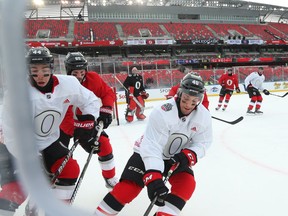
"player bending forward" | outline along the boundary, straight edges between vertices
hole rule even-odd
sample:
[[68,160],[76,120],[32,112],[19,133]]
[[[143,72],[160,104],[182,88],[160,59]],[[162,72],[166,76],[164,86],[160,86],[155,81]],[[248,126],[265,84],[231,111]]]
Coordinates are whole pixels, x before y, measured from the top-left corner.
[[[108,128],[112,121],[112,111],[116,97],[111,87],[109,87],[97,73],[93,71],[88,71],[87,66],[88,65],[87,61],[84,57],[80,52],[72,52],[67,54],[65,62],[66,71],[67,75],[71,75],[76,77],[82,85],[94,93],[97,97],[101,99],[102,105],[100,109],[100,115],[97,120],[98,122],[101,121],[104,123],[104,129]],[[114,158],[111,145],[110,140],[107,134],[103,131],[100,136],[99,140],[100,146],[99,151],[94,152],[98,154],[98,159],[100,166],[102,170],[102,175],[106,183],[106,187],[110,189],[118,182],[118,178],[114,175],[116,175]],[[74,125],[73,112],[72,107],[70,107],[60,127],[61,131],[60,141],[67,146],[69,145],[70,138],[74,136]],[[89,148],[84,149],[89,153],[92,149],[88,147]],[[74,111],[78,114],[82,113],[77,110]],[[95,110],[96,113],[98,110]]]
[[[166,101],[154,108],[150,115],[144,135],[140,139],[135,142],[134,153],[129,159],[123,172],[119,183],[106,195],[97,208],[95,212],[95,216],[112,215],[117,215],[123,208],[128,203],[135,199],[144,187],[147,187],[148,195],[151,202],[156,196],[157,198],[155,205],[159,206],[155,215],[160,216],[172,216],[179,215],[186,203],[191,197],[195,189],[195,184],[194,173],[192,167],[197,163],[198,159],[204,157],[207,150],[210,146],[212,142],[212,126],[210,113],[201,103],[205,89],[202,79],[198,76],[187,74],[182,80],[176,97]],[[170,177],[171,191],[169,191],[163,180],[173,164],[179,164],[177,168]]]
[[[166,99],[168,99],[172,98],[177,95],[177,92],[180,86],[180,83],[176,84],[178,85],[172,86],[167,95],[165,95]],[[209,110],[209,102],[210,104],[206,91],[206,89],[203,95],[202,104],[207,109]],[[199,74],[195,72],[194,72],[190,71],[192,72],[188,72],[194,75],[199,76]]]
[[[80,108],[82,115],[79,115],[76,121],[74,135],[79,141],[81,146],[85,149],[94,147],[95,137],[92,135],[97,133],[95,127],[95,120],[99,117],[100,101],[93,93],[82,86],[75,77],[63,75],[53,75],[53,66],[54,60],[48,49],[44,47],[36,47],[30,49],[27,55],[28,71],[30,85],[28,85],[30,96],[31,112],[35,127],[35,140],[40,153],[41,153],[44,165],[47,171],[52,174],[56,172],[59,167],[62,163],[69,150],[66,146],[62,145],[59,139],[60,133],[60,124],[64,117],[69,106],[74,105]],[[76,159],[70,158],[63,170],[60,174],[53,188],[56,195],[60,200],[69,201],[73,192],[80,170]],[[9,187],[5,187],[6,191],[1,191],[2,197],[7,198],[4,204],[13,205],[13,208],[5,208],[13,213],[24,200],[18,198],[23,196],[18,182],[12,175],[10,180],[15,184],[8,184]],[[15,148],[15,136],[11,127],[10,115],[4,115],[3,120],[3,124],[5,143],[10,153],[17,159],[17,148]],[[37,215],[37,208],[29,203],[24,213],[28,216]],[[9,106],[3,106],[7,109],[2,113],[9,113]]]
[[127,106],[127,109],[125,113],[125,118],[127,122],[132,122],[134,118],[134,114],[135,114],[138,120],[143,120],[147,117],[144,114],[145,103],[145,99],[149,98],[149,94],[145,91],[145,88],[143,82],[143,78],[142,76],[136,67],[133,67],[130,74],[127,76],[123,84],[126,90],[125,90]]

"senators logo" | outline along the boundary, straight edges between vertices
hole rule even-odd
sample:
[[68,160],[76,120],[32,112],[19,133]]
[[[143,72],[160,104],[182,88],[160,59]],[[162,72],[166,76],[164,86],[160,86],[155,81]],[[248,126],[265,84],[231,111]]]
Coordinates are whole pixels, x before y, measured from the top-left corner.
[[275,82],[274,85],[275,90],[276,89],[280,89],[281,83],[279,83]]
[[286,89],[288,88],[288,83],[287,82],[283,82],[283,88]]

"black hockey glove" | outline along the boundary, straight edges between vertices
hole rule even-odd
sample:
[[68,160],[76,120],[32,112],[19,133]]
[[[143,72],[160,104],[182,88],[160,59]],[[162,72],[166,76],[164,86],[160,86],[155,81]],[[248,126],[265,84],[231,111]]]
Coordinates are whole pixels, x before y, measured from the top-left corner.
[[156,196],[157,198],[155,205],[160,206],[164,206],[164,202],[169,191],[169,190],[165,185],[162,179],[163,176],[162,175],[160,171],[156,170],[148,170],[143,177],[144,184],[147,186],[148,197],[152,202]]
[[[75,129],[74,130],[74,140],[80,139],[79,140],[79,142],[82,147],[86,152],[90,153],[95,146],[96,146],[95,143],[96,139],[95,139],[97,132],[95,128],[95,120],[94,116],[87,114],[89,115],[77,115],[78,120],[75,120],[74,125]],[[100,152],[99,151],[99,147],[98,145],[98,150],[94,151],[94,153]]]
[[265,95],[269,95],[270,93],[268,90],[264,89],[263,92]]
[[108,128],[109,124],[110,125],[112,121],[112,112],[113,114],[112,108],[107,106],[108,107],[101,107],[100,110],[100,116],[98,117],[97,122],[98,122],[102,121],[104,126],[103,128],[105,129]]
[[247,87],[247,92],[249,93],[258,92],[259,90],[251,85],[250,83]]
[[180,153],[176,154],[171,158],[170,157],[169,163],[172,165],[179,163],[179,167],[192,166],[196,164],[197,162],[197,157],[196,153],[189,149],[183,149]]

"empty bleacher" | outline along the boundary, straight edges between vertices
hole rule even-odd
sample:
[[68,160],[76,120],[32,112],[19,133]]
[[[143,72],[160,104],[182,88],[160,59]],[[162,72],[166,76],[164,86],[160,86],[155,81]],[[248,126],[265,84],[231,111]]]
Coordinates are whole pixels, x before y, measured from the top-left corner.
[[145,30],[146,29],[148,30],[150,35],[147,36],[152,37],[157,37],[164,36],[165,34],[159,26],[159,24],[157,23],[118,23],[122,28],[123,32],[126,37],[130,36],[139,37],[144,36],[141,34],[141,30]]
[[90,41],[90,30],[92,30],[94,35],[94,40],[114,40],[118,38],[118,35],[117,30],[115,26],[115,23],[101,22],[76,22],[75,25],[74,31],[75,39],[79,41]]
[[50,32],[49,38],[55,38],[64,37],[67,35],[68,31],[69,20],[31,20],[27,19],[25,23],[25,27],[26,37],[27,39],[31,39],[36,38],[38,30],[49,30]]

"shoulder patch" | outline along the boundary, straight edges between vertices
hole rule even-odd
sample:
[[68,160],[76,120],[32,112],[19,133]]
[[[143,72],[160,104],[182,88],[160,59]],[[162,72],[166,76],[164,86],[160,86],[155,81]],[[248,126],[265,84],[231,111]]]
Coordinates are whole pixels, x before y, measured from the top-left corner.
[[161,107],[162,110],[164,111],[168,111],[172,110],[173,105],[170,103],[165,103],[167,104],[163,104]]

